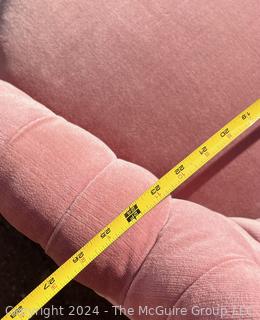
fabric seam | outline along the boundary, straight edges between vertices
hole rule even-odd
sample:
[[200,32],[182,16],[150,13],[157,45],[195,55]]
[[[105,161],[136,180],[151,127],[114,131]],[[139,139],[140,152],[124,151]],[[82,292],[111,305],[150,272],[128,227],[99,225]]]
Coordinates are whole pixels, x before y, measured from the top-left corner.
[[17,130],[13,136],[6,142],[6,146],[14,142],[21,134],[26,132],[29,128],[33,128],[34,126],[35,125],[45,120],[50,119],[54,119],[56,118],[52,115],[47,115],[49,116],[43,116],[33,120],[23,126],[18,129]]
[[69,215],[71,210],[73,206],[81,196],[85,190],[87,190],[96,180],[99,176],[105,172],[109,166],[117,160],[117,158],[114,158],[100,171],[99,172],[93,179],[86,184],[78,194],[72,201],[68,207],[64,212],[58,221],[47,241],[44,249],[46,253],[47,253],[54,238],[60,229],[65,218]]

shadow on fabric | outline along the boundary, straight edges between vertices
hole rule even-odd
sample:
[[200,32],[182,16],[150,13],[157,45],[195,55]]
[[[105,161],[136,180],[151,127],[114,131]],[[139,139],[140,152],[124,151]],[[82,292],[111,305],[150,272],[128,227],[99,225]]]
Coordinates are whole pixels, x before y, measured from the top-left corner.
[[3,41],[4,43],[3,35],[4,13],[7,6],[8,0],[0,0],[0,79],[4,79],[5,70],[6,66],[6,59],[5,54],[3,48]]

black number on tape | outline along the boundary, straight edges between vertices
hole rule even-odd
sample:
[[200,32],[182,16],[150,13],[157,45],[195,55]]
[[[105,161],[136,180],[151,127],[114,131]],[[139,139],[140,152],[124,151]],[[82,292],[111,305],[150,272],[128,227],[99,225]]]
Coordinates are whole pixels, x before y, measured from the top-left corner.
[[220,135],[222,137],[227,136],[225,135],[229,134],[229,128],[227,128],[221,132]]
[[159,191],[160,189],[160,185],[156,185],[155,188],[154,187],[151,191],[152,196],[153,195]]
[[15,318],[16,316],[22,312],[23,308],[24,307],[20,306],[16,309],[15,310],[13,313],[12,312],[10,316],[12,317],[10,318]]
[[80,260],[79,259],[83,258],[84,257],[84,253],[81,251],[77,256],[73,258],[73,262],[76,263]]
[[55,278],[53,277],[51,278],[46,282],[44,286],[44,290],[48,289],[55,281]]
[[111,231],[110,227],[109,229],[108,227],[104,232],[100,233],[102,234],[100,235],[102,239],[106,237]]
[[175,169],[175,173],[178,175],[179,174],[184,170],[184,166],[182,164],[179,168]]

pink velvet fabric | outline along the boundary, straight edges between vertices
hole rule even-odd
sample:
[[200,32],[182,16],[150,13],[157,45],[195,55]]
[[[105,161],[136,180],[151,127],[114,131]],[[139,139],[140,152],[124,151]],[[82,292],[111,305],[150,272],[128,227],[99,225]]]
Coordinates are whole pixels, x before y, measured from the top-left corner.
[[[0,209],[3,214],[16,228],[41,245],[59,265],[157,179],[150,172],[138,166],[120,159],[101,141],[86,131],[68,122],[8,83],[0,81]],[[189,312],[185,319],[198,319],[191,311],[194,305],[210,308],[221,306],[225,312],[224,319],[248,319],[259,320],[260,314],[260,222],[242,218],[229,218],[196,204],[168,197],[82,272],[78,280],[90,287],[113,303],[136,308],[140,305],[154,307],[160,305],[170,308],[174,306],[186,308]],[[247,313],[238,316],[232,312],[242,305]],[[131,319],[144,319],[148,317],[137,313]],[[206,316],[202,319],[213,319],[213,316]],[[159,319],[169,319],[166,315]],[[175,319],[184,319],[181,315]]]
[[[163,174],[234,116],[259,97],[260,87],[260,4],[259,0],[199,0],[180,1],[176,0],[32,0],[24,1],[4,0],[5,6],[1,21],[1,43],[3,58],[0,67],[0,76],[25,91],[60,115],[84,128],[107,143],[119,157],[143,166],[158,176]],[[176,192],[176,196],[196,202],[229,216],[260,217],[259,187],[260,166],[256,165],[260,156],[259,130],[247,132],[245,140],[234,147],[195,179]]]
[[[38,242],[59,265],[156,180],[154,173],[159,177],[240,111],[260,96],[260,5],[260,1],[224,0],[181,1],[173,0],[26,0],[0,0],[0,77],[21,88],[23,92],[5,82],[0,82],[0,211],[11,224],[34,241]],[[216,161],[176,192],[176,196],[202,204],[209,209],[188,201],[167,198],[139,223],[112,246],[82,273],[78,280],[113,303],[135,308],[136,312],[132,319],[147,318],[137,315],[138,305],[188,308],[189,314],[185,317],[176,315],[175,319],[197,319],[201,317],[190,314],[193,306],[222,307],[225,319],[260,319],[260,221],[251,218],[260,218],[259,185],[260,168],[259,163],[260,152],[259,129],[254,127]],[[246,311],[244,315],[231,313],[233,306],[237,311],[240,306]],[[44,104],[47,108],[30,98],[24,92]],[[215,211],[238,218],[228,218]],[[201,319],[213,319],[206,316]]]

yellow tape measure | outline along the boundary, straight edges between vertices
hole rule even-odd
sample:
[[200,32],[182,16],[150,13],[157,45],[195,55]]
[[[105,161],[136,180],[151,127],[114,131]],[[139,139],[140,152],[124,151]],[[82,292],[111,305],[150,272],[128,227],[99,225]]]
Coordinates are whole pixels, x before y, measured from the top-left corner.
[[84,246],[79,250],[27,296],[8,313],[1,320],[24,319],[28,319],[41,308],[51,299],[67,284],[74,278],[91,262],[131,227],[148,212],[185,181],[247,129],[260,119],[260,100],[258,100],[233,119],[179,163],[147,190],[136,200],[132,203],[101,231],[97,234]]

